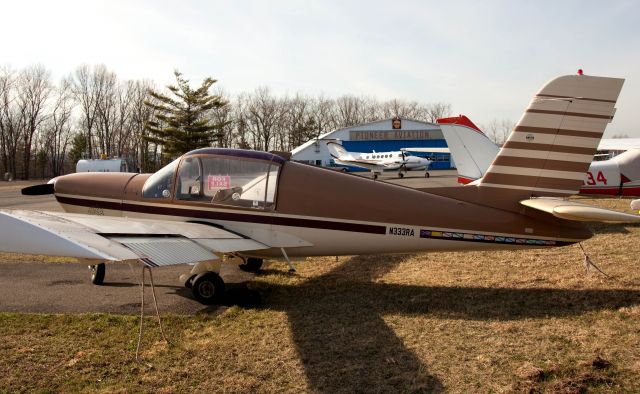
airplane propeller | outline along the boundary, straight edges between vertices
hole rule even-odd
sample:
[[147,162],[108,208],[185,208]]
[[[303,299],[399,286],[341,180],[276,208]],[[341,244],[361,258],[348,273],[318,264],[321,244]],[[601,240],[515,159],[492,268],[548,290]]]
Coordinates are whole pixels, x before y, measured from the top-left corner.
[[48,183],[46,184],[42,184],[26,187],[21,190],[22,195],[45,195],[54,193],[54,183]]

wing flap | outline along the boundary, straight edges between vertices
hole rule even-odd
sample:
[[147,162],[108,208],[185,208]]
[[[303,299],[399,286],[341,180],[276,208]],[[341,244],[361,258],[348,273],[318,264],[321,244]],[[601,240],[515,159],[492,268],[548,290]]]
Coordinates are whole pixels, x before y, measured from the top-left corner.
[[640,223],[640,216],[610,210],[587,205],[575,202],[552,198],[535,198],[531,199],[519,201],[522,205],[551,214],[557,217],[569,220],[580,221],[617,222],[636,223]]
[[164,266],[210,260],[218,259],[218,257],[210,251],[204,248],[197,243],[185,237],[169,237],[117,236],[108,238],[125,246],[132,251],[148,265],[153,266]]
[[206,248],[217,252],[224,253],[245,251],[252,250],[268,249],[270,247],[252,239],[195,239],[192,241],[196,242]]

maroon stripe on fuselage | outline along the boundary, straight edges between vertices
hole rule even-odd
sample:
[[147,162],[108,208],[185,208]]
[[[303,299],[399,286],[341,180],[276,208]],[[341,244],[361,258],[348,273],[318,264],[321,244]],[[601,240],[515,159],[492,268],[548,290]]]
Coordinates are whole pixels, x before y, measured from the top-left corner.
[[571,116],[576,117],[591,118],[606,119],[610,119],[613,117],[610,115],[591,114],[587,113],[569,112],[549,110],[533,109],[528,109],[524,112],[531,113],[547,114],[556,115]]
[[157,206],[134,204],[125,202],[121,203],[59,196],[55,196],[59,203],[71,205],[116,210],[121,210],[125,212],[132,212],[171,216],[190,217],[202,219],[245,222],[286,226],[323,229],[365,233],[378,234],[386,234],[386,227],[382,226],[353,223],[346,223],[335,221],[282,217],[278,217],[270,215],[258,215],[243,213],[213,211],[205,210],[182,208],[174,208],[163,206]]
[[540,97],[558,98],[565,99],[575,99],[589,101],[601,102],[612,103],[616,104],[616,100],[600,99],[596,98],[574,97],[563,96],[559,95],[543,94],[538,94],[535,96]]

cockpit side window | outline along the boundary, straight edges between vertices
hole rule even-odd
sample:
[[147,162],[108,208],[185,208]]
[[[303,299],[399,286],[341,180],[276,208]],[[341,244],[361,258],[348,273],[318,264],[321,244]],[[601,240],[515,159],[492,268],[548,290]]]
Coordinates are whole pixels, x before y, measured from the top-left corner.
[[177,159],[164,167],[148,178],[143,187],[143,198],[158,199],[165,199],[170,200],[172,196],[173,183],[175,172],[179,159]]
[[203,178],[202,183],[202,195],[213,204],[259,209],[273,209],[275,202],[277,179],[280,165],[265,161],[240,159],[225,157],[209,157],[201,156]]

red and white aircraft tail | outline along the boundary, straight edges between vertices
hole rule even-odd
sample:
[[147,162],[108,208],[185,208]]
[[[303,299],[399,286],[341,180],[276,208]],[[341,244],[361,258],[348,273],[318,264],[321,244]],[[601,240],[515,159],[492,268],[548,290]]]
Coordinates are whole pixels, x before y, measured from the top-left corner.
[[495,158],[500,148],[492,142],[470,119],[463,115],[457,117],[441,118],[436,121],[440,126],[450,151],[453,157],[458,173],[458,182],[464,184],[470,183],[482,177]]
[[608,160],[593,162],[589,168],[584,183],[580,190],[580,194],[623,196],[640,196],[640,149],[631,149],[623,153]]

